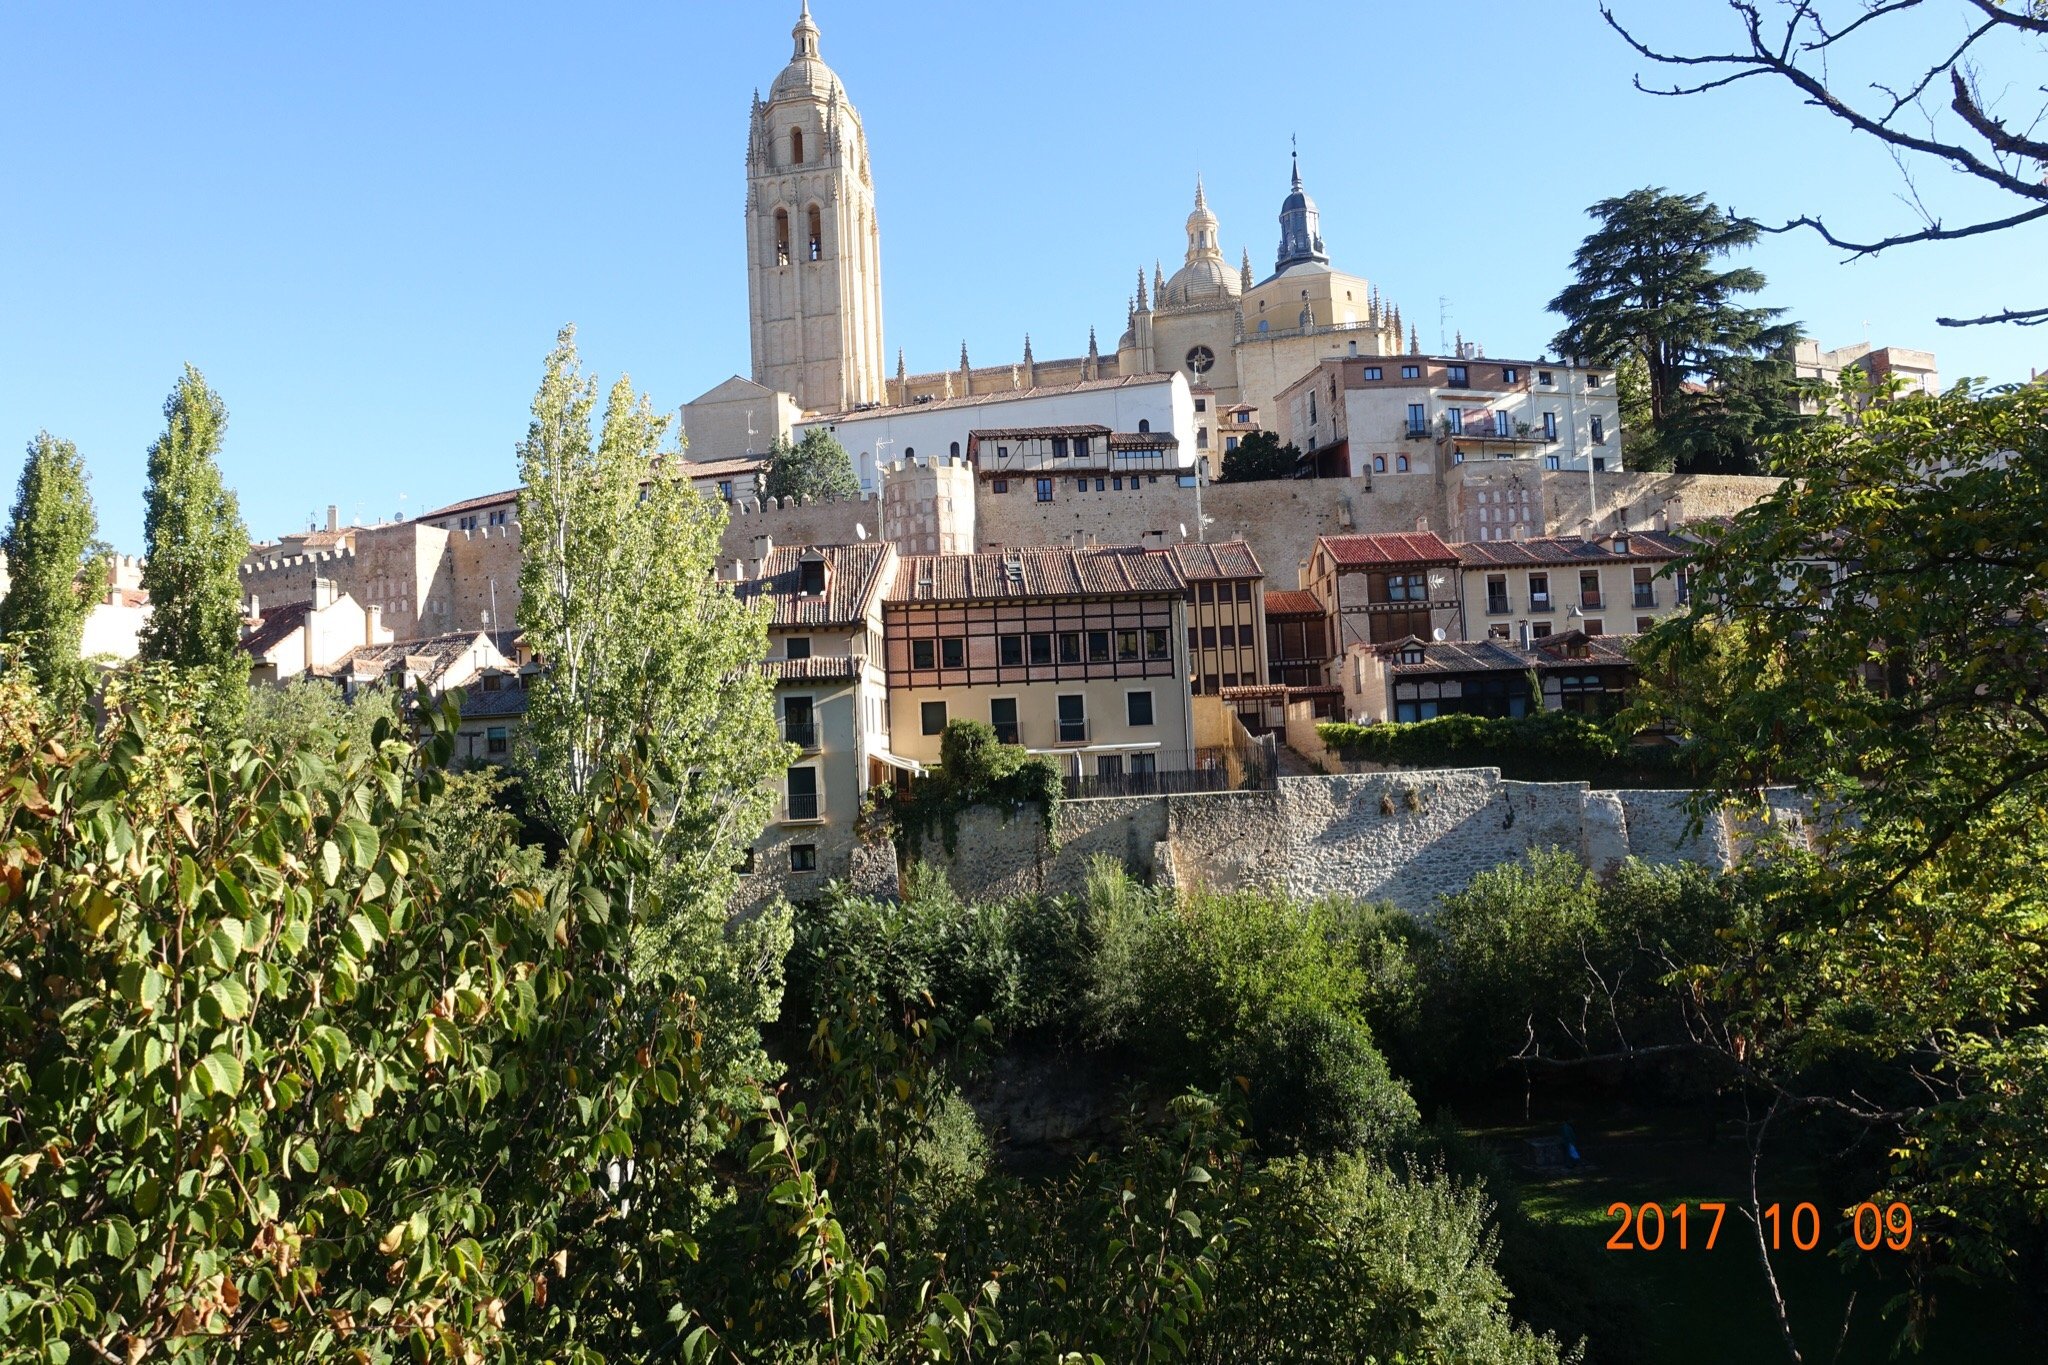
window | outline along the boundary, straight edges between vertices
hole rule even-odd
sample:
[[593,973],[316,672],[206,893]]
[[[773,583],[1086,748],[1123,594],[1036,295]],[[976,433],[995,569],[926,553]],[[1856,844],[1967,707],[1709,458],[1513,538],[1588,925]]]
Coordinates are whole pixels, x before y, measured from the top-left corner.
[[1372,467],[1374,472],[1379,473],[1384,473],[1387,469],[1387,463],[1385,455],[1374,455],[1372,462]]
[[1590,423],[1591,439],[1594,444],[1604,444],[1606,440],[1603,417],[1596,414],[1591,416]]
[[1461,388],[1469,387],[1468,367],[1464,365],[1448,365],[1447,369],[1446,382],[1448,386]]
[[929,670],[936,667],[936,641],[929,639],[919,639],[911,641],[912,668],[919,670]]
[[1197,447],[1200,449],[1209,449],[1209,435],[1207,427],[1198,427],[1197,432]]
[[1426,405],[1419,403],[1407,404],[1407,433],[1412,436],[1419,436],[1425,434],[1427,429]]
[[[1055,459],[1063,459],[1069,457],[1068,442],[1065,437],[1055,437],[1052,441],[1052,454]],[[999,458],[1006,456],[1007,452],[1007,447],[998,447]]]
[[1496,410],[1493,414],[1494,435],[1504,438],[1510,434],[1510,416],[1505,410]]
[[1544,620],[1530,623],[1530,635],[1532,639],[1548,637],[1552,634],[1552,624]]
[[783,734],[787,741],[805,748],[814,748],[817,744],[817,730],[812,698],[807,696],[791,696],[783,699]]
[[1654,569],[1646,566],[1635,567],[1633,574],[1633,604],[1637,609],[1654,608],[1658,605],[1654,581]]
[[1605,457],[1595,456],[1592,461],[1594,472],[1606,472],[1607,464]]
[[999,665],[1007,667],[1022,666],[1024,661],[1024,638],[1018,635],[1004,635],[999,638]]
[[806,560],[799,563],[799,593],[806,596],[821,595],[825,591],[826,579],[826,566],[823,560]]
[[1217,628],[1213,625],[1206,625],[1201,628],[1201,641],[1202,647],[1210,649],[1216,648],[1218,643]]
[[795,660],[812,658],[812,641],[810,637],[792,636],[784,640],[784,658]]
[[996,494],[1004,494],[1008,492],[1009,482],[1007,478],[996,478],[991,481],[991,491]]
[[1088,662],[1093,663],[1108,662],[1110,658],[1110,639],[1108,631],[1090,631],[1087,638]]
[[1148,629],[1145,633],[1146,654],[1148,659],[1167,659],[1170,655],[1169,639],[1166,629]]
[[1058,635],[1058,659],[1061,664],[1077,664],[1081,662],[1082,655],[1080,634],[1076,632],[1069,632]]
[[1589,373],[1587,377],[1587,386],[1589,389],[1594,388],[1600,388],[1603,379],[1599,373]]
[[1048,633],[1038,633],[1030,636],[1029,642],[1030,662],[1035,665],[1050,665],[1053,660],[1053,651],[1052,636]]
[[1543,431],[1545,439],[1549,441],[1556,441],[1558,437],[1558,429],[1557,414],[1553,411],[1545,411],[1542,416]]
[[1137,429],[1139,433],[1149,433],[1151,429],[1148,419],[1140,419]]
[[[1121,476],[1112,476],[1111,481],[1112,491],[1123,491],[1124,484]],[[1100,480],[1098,480],[1098,489],[1100,486]]]
[[1085,478],[1076,479],[1076,492],[1085,493],[1089,490],[1089,481]]
[[1134,753],[1129,756],[1130,772],[1133,777],[1151,776],[1156,773],[1156,755],[1149,753]]
[[1503,366],[1502,371],[1503,383],[1513,384],[1519,381],[1519,371],[1517,367],[1509,366]]
[[1553,372],[1548,370],[1539,370],[1537,376],[1537,382],[1539,386],[1552,386],[1554,382]]
[[956,459],[960,456],[961,450],[959,442],[955,441],[950,443],[950,456]]
[[1486,578],[1487,610],[1489,614],[1500,615],[1510,613],[1511,607],[1506,574],[1491,574]]
[[804,160],[804,139],[802,130],[794,127],[790,132],[790,159],[792,165],[802,165]]
[[815,872],[817,868],[817,850],[815,844],[804,843],[789,845],[790,867],[792,872]]
[[1020,744],[1018,720],[1018,701],[1014,698],[993,698],[990,703],[990,720],[998,741],[1008,744]]
[[1455,465],[1460,465],[1465,462],[1465,456],[1463,450],[1453,450],[1452,463]]
[[1084,742],[1089,738],[1085,712],[1085,696],[1069,694],[1057,696],[1057,709],[1060,741],[1064,743]]
[[821,259],[822,243],[822,222],[820,209],[814,205],[808,209],[808,244],[809,260],[814,262]]
[[1382,379],[1382,369],[1378,367],[1365,367],[1362,372],[1362,379],[1368,381],[1377,381]]
[[1603,605],[1601,596],[1600,579],[1597,571],[1581,571],[1579,576],[1581,608],[1598,609]]
[[1214,585],[1208,582],[1200,582],[1196,588],[1196,599],[1198,603],[1206,604],[1214,602]]
[[1240,410],[1233,413],[1233,419],[1236,424],[1242,425],[1246,425],[1250,424],[1250,413],[1247,411]]
[[1135,660],[1139,658],[1139,633],[1135,630],[1118,630],[1117,634],[1117,657],[1119,661]]
[[1237,646],[1236,629],[1233,624],[1226,624],[1220,627],[1220,642],[1222,647],[1233,649]]
[[1188,639],[1188,647],[1191,652],[1198,648],[1199,632],[1197,627],[1191,626],[1187,629]]
[[1587,636],[1599,636],[1604,634],[1604,621],[1597,619],[1589,619],[1584,622],[1583,630]]
[[1053,501],[1053,485],[1054,481],[1050,478],[1037,478],[1036,483],[1036,501],[1044,503]]
[[1410,462],[1410,457],[1404,454],[1396,455],[1396,472],[1407,472],[1411,469]]
[[732,501],[734,496],[732,480],[718,480],[717,484],[718,496],[721,501]]
[[1206,398],[1198,397],[1194,399],[1194,409],[1196,413],[1205,413],[1207,410]]
[[1415,365],[1403,365],[1401,369],[1401,378],[1410,380],[1420,378],[1420,367]]
[[941,667],[949,669],[957,669],[965,666],[965,641],[963,637],[945,637],[940,640]]
[[1421,573],[1396,573],[1387,575],[1385,600],[1391,602],[1426,601],[1428,597],[1426,575]]
[[744,851],[735,870],[739,875],[750,875],[754,872],[756,863],[756,850],[750,847]]
[[921,733],[927,736],[943,734],[948,720],[947,702],[941,701],[927,701],[920,704]]
[[1531,573],[1528,578],[1531,611],[1550,611],[1552,607],[1547,573]]
[[1225,437],[1225,447],[1226,451],[1236,451],[1239,447],[1239,437],[1233,435]]
[[818,768],[806,767],[791,767],[787,772],[788,820],[811,820],[819,817]]
[[1127,708],[1127,722],[1132,728],[1153,726],[1154,722],[1153,693],[1149,691],[1135,691],[1126,694]]
[[778,264],[787,264],[790,258],[790,224],[788,212],[785,208],[777,208],[774,218],[776,255]]
[[1464,427],[1464,413],[1462,409],[1452,408],[1446,410],[1444,415],[1448,425],[1448,429],[1451,434],[1462,434]]
[[1655,623],[1653,617],[1637,617],[1635,623],[1635,630],[1637,634],[1646,633],[1653,629]]
[[487,753],[504,755],[509,749],[509,727],[495,726],[486,730],[486,743]]
[[1091,443],[1090,438],[1083,436],[1077,436],[1072,439],[1072,452],[1075,458],[1085,458],[1091,453]]

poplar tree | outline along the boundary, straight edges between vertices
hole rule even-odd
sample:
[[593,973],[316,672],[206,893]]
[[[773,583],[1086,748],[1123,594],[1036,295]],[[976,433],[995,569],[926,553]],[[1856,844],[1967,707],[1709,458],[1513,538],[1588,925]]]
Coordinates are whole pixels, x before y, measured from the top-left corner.
[[142,633],[143,657],[186,667],[217,670],[227,682],[239,667],[245,684],[247,672],[240,657],[241,599],[238,566],[250,546],[234,493],[226,487],[216,461],[227,421],[225,405],[189,363],[164,407],[166,429],[149,450],[142,585],[149,595],[152,615]]
[[769,786],[789,752],[774,732],[771,688],[757,665],[767,655],[765,617],[741,604],[715,575],[725,510],[698,495],[663,442],[670,423],[622,376],[609,392],[599,433],[592,432],[599,385],[581,371],[571,327],[563,329],[549,357],[520,452],[522,559],[520,624],[544,668],[532,686],[522,742],[528,784],[558,832],[573,833],[641,744],[672,778],[650,812],[670,894],[722,912],[744,850],[765,824],[772,798]]
[[0,599],[0,636],[32,675],[44,695],[61,703],[76,702],[81,687],[80,652],[84,624],[97,597],[106,548],[96,540],[97,524],[85,471],[74,444],[43,431],[30,444],[4,545],[10,582],[4,599]]

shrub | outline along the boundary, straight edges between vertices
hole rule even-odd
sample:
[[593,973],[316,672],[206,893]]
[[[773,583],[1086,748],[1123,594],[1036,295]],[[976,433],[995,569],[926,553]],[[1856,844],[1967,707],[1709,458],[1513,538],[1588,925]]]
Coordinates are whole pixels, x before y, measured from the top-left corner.
[[1033,803],[1039,807],[1042,828],[1048,840],[1054,839],[1064,783],[1056,763],[1045,755],[1031,755],[1022,746],[1002,743],[988,723],[967,719],[950,720],[942,737],[939,768],[914,781],[909,796],[898,811],[897,834],[903,848],[914,857],[933,826],[939,828],[948,855],[956,850],[959,812],[978,804],[1014,813]]
[[1690,775],[1680,749],[1628,745],[1609,730],[1570,713],[1546,710],[1520,717],[1502,718],[1455,714],[1420,722],[1365,725],[1330,721],[1317,726],[1324,743],[1346,760],[1409,767],[1490,766],[1499,768],[1506,779],[1522,781],[1586,781],[1598,786],[1690,785]]

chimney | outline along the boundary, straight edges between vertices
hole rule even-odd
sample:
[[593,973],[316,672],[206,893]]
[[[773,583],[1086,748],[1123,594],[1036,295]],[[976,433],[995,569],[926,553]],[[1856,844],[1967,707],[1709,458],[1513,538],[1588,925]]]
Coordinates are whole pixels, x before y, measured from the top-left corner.
[[330,504],[327,508],[327,531],[331,533],[337,532],[339,528],[338,519],[338,505]]
[[335,585],[332,579],[315,577],[313,584],[313,609],[319,611],[331,606],[335,599]]
[[245,617],[253,619],[259,619],[261,615],[259,596],[252,594],[248,598],[245,613]]
[[1088,533],[1081,529],[1075,529],[1071,535],[1071,543],[1073,548],[1078,549],[1086,548],[1088,544]]
[[1166,548],[1168,542],[1166,532],[1162,530],[1147,530],[1141,537],[1141,546],[1148,550],[1158,550]]
[[774,547],[771,535],[762,534],[752,537],[752,554],[754,559],[761,561],[767,560],[771,554]]
[[1429,530],[1427,516],[1417,516],[1415,523],[1415,533],[1420,534],[1426,534]]

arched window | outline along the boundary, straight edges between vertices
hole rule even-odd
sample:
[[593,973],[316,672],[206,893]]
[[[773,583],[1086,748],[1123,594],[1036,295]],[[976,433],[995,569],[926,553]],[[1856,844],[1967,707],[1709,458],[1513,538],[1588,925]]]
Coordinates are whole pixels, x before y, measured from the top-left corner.
[[1269,322],[1265,319],[1261,318],[1258,322],[1257,327],[1257,331],[1261,333],[1266,333],[1269,329]]
[[1373,458],[1373,468],[1374,472],[1386,472],[1386,459],[1384,455],[1375,455]]
[[1407,455],[1403,454],[1397,456],[1396,472],[1408,472],[1410,469],[1410,461]]
[[950,444],[950,457],[957,459],[961,453],[961,448],[959,442],[955,441]]
[[804,160],[804,142],[803,133],[800,128],[792,128],[790,132],[790,157],[792,165],[801,165]]
[[822,239],[822,218],[820,209],[814,205],[808,209],[808,260],[817,261],[821,259]]
[[778,208],[775,213],[774,221],[775,227],[775,247],[778,264],[787,264],[790,257],[790,224],[789,215],[786,209]]
[[904,453],[905,460],[910,460],[915,458],[915,452],[914,447],[910,447],[906,446]]
[[1141,419],[1138,424],[1138,433],[1149,433],[1151,429],[1148,419]]

